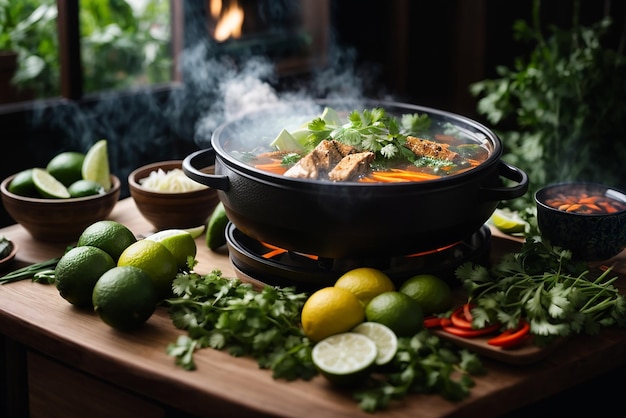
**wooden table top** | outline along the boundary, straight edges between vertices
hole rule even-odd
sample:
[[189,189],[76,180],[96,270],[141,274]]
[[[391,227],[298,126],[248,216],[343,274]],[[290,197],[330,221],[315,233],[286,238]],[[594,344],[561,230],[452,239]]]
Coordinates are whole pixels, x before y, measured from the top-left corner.
[[[320,375],[311,381],[288,382],[273,379],[269,371],[259,369],[254,359],[236,358],[226,353],[211,349],[196,351],[195,360],[199,369],[193,372],[182,370],[166,352],[166,346],[184,333],[172,325],[164,308],[159,308],[142,329],[132,333],[123,333],[113,330],[97,318],[93,312],[76,309],[60,297],[55,287],[27,280],[0,286],[0,333],[64,363],[123,388],[198,416],[221,415],[242,415],[297,417],[310,415],[330,417],[372,417],[361,410],[351,396],[332,387]],[[447,401],[437,395],[413,395],[374,416],[399,417],[497,416],[556,393],[626,363],[626,331],[608,328],[596,336],[576,336],[559,346],[557,354],[551,354],[538,362],[526,365],[511,365],[488,359],[482,360],[489,371],[485,376],[476,377],[476,385],[467,399],[457,403]],[[3,228],[0,232],[19,246],[15,267],[22,263],[33,263],[62,255],[66,246],[35,241],[19,224]],[[207,249],[203,236],[198,239],[197,272],[202,274],[219,268],[226,277],[236,277],[226,251],[214,252]],[[127,225],[138,236],[144,236],[154,231],[138,212],[131,198],[119,202],[109,218]],[[615,259],[615,270],[626,272],[626,256],[622,254]],[[624,291],[626,278],[620,277],[617,284]],[[502,245],[506,240],[496,239],[492,245]]]

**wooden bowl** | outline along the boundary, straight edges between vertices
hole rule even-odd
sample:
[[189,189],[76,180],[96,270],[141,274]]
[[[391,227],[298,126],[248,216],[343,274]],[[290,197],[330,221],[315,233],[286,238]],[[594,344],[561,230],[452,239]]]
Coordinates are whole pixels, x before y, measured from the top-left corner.
[[[165,172],[178,168],[182,170],[182,160],[172,160],[148,164],[136,169],[129,174],[128,181],[130,194],[142,216],[154,226],[157,231],[175,228],[190,228],[205,225],[213,210],[219,202],[219,198],[215,189],[207,187],[199,190],[184,192],[157,192],[142,186],[141,180],[149,176],[151,172],[161,169]],[[206,171],[211,172],[214,167],[207,167]]]
[[42,241],[71,243],[76,241],[85,228],[95,222],[106,218],[111,212],[119,199],[121,183],[118,177],[111,175],[112,186],[108,193],[77,198],[59,199],[37,198],[20,196],[8,191],[8,186],[16,175],[12,175],[3,180],[0,186],[2,202],[5,209],[12,219],[21,225],[36,239]]

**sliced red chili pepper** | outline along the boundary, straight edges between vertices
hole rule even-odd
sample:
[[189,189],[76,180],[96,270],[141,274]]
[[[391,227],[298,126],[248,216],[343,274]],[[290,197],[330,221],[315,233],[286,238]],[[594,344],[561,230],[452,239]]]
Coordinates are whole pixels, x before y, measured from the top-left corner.
[[432,316],[424,319],[424,327],[428,329],[429,328],[438,328],[442,326],[442,320],[443,318]]
[[474,329],[470,320],[467,319],[464,313],[464,306],[461,306],[452,312],[450,319],[454,326],[459,328],[471,330]]
[[452,323],[449,318],[441,318],[441,327],[448,327],[452,326]]
[[524,320],[521,320],[517,328],[508,330],[506,330],[497,336],[487,341],[487,344],[504,348],[508,348],[520,345],[530,336],[530,323]]
[[500,328],[500,324],[495,324],[483,328],[477,329],[472,329],[460,328],[453,326],[442,326],[442,330],[443,330],[453,335],[466,338],[473,338],[486,335],[492,333],[496,331]]
[[463,312],[466,320],[470,322],[470,324],[473,320],[473,316],[471,312],[471,310],[475,306],[469,303],[465,303],[462,307],[463,307]]

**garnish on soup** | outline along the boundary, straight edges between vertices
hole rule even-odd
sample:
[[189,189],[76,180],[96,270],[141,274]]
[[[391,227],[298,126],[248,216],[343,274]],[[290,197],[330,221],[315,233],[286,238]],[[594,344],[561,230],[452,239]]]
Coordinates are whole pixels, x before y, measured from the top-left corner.
[[301,128],[290,132],[283,129],[271,144],[275,150],[257,155],[249,162],[257,168],[290,177],[333,181],[384,182],[402,182],[432,180],[466,171],[478,165],[488,157],[489,151],[450,124],[446,124],[442,130],[436,131],[431,125],[431,120],[427,114],[405,114],[398,118],[388,114],[381,108],[359,111],[353,110],[344,122],[336,111],[327,107],[320,116],[310,121]]

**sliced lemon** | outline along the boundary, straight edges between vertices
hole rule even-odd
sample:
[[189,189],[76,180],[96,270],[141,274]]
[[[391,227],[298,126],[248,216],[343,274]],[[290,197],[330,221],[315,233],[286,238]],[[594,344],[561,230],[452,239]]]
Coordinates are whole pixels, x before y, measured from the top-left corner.
[[518,213],[509,209],[505,208],[497,208],[494,212],[490,218],[491,223],[499,230],[505,233],[510,234],[517,233],[521,233],[525,231],[527,223],[520,217]]
[[312,354],[312,359],[317,368],[330,382],[343,386],[353,385],[362,382],[369,372],[371,367],[375,362],[378,355],[378,350],[374,341],[365,335],[353,332],[348,332],[333,335],[322,340],[313,347]]
[[45,170],[41,168],[32,168],[32,181],[36,188],[42,196],[49,198],[69,198],[70,194],[68,190],[64,185]]
[[101,185],[104,189],[106,191],[110,190],[111,186],[110,170],[107,146],[107,140],[103,139],[96,142],[87,152],[81,168],[83,179],[95,181]]
[[398,348],[398,343],[396,334],[388,327],[382,324],[374,322],[363,322],[352,329],[352,331],[366,336],[373,340],[377,346],[378,354],[375,362],[378,365],[383,365],[388,363],[392,360],[396,353]]

